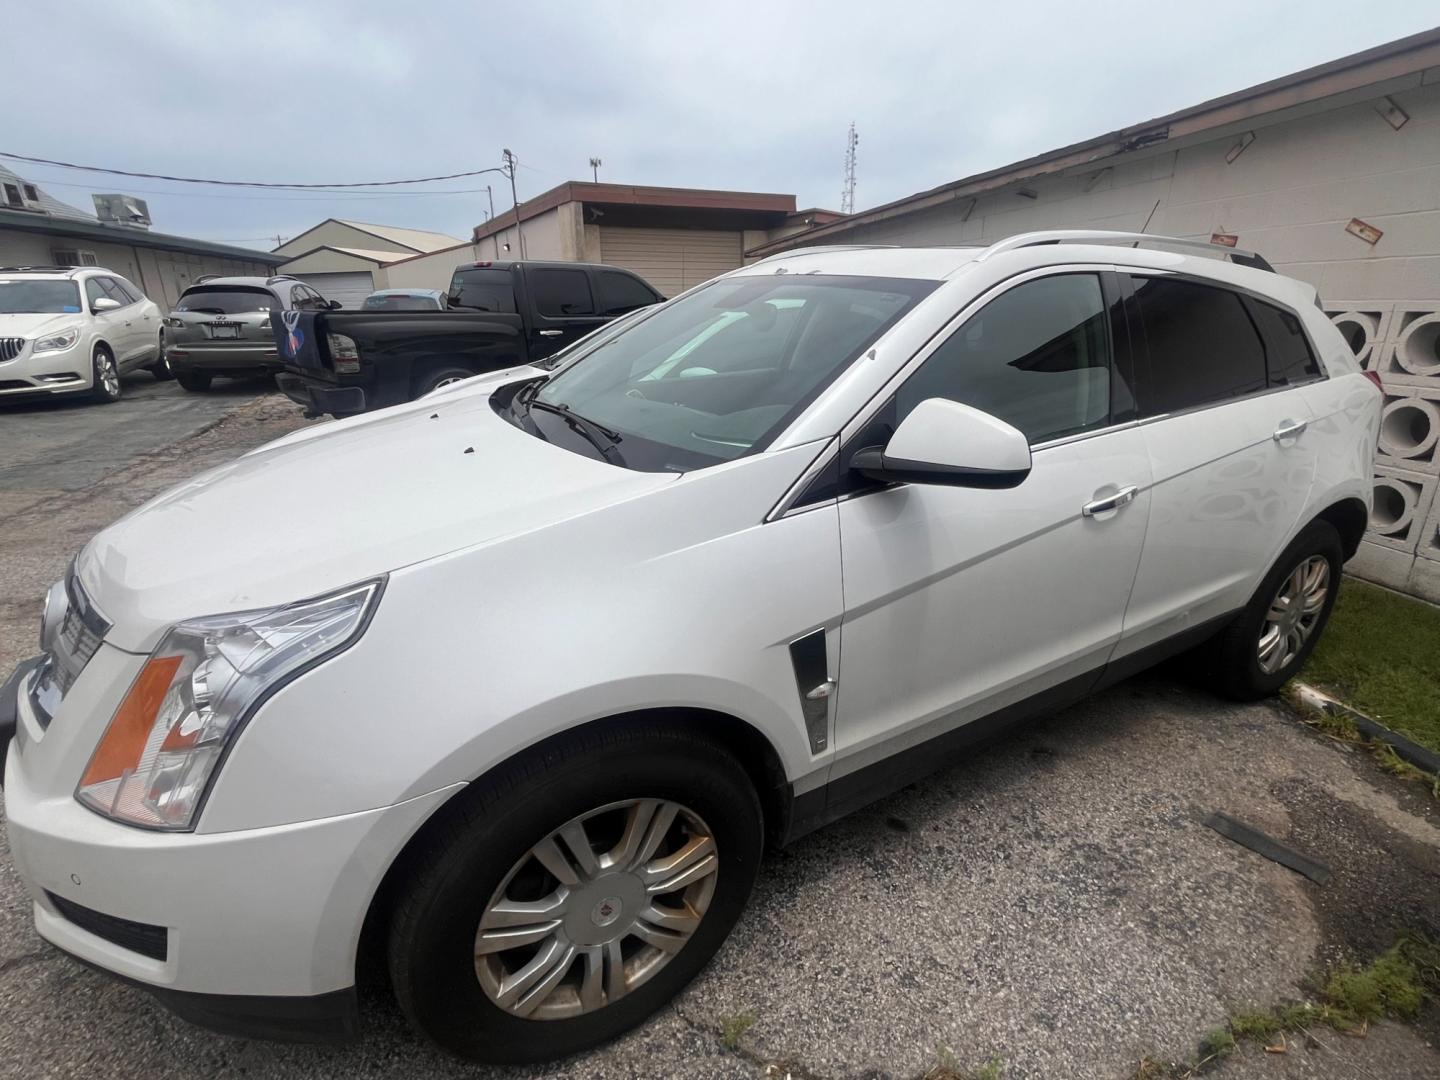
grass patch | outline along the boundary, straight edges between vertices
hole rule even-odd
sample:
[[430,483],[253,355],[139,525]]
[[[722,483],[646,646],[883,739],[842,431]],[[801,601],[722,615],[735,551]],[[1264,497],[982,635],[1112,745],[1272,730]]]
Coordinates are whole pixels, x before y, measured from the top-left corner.
[[1440,608],[1347,577],[1340,590],[1332,616],[1301,677],[1363,713],[1423,745],[1440,752],[1440,630]]
[[1388,1017],[1404,1021],[1414,1020],[1425,1000],[1440,996],[1440,945],[1422,935],[1407,935],[1365,967],[1346,965],[1336,968],[1317,983],[1317,1000],[1259,1010],[1234,1012],[1223,1025],[1208,1032],[1201,1040],[1197,1056],[1186,1063],[1167,1063],[1146,1056],[1138,1065],[1134,1080],[1178,1080],[1199,1076],[1236,1051],[1242,1042],[1253,1042],[1280,1050],[1286,1033],[1297,1033],[1324,1026],[1346,1034],[1363,1034],[1369,1024]]
[[742,1037],[758,1020],[754,1012],[746,1011],[725,1017],[721,1021],[721,1041],[726,1049],[733,1051],[738,1048]]
[[953,1051],[949,1047],[937,1045],[936,1050],[937,1064],[924,1074],[921,1080],[1003,1080],[1003,1063],[1000,1057],[995,1056],[989,1059],[985,1064],[974,1070],[966,1070],[961,1067]]

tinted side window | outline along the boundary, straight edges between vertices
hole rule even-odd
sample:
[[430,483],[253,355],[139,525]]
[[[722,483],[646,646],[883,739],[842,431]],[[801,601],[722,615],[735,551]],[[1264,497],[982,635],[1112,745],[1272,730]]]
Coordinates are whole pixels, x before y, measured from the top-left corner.
[[1148,346],[1148,374],[1140,383],[1141,416],[1160,415],[1233,398],[1267,388],[1265,350],[1239,294],[1176,278],[1132,278]]
[[937,396],[964,403],[1007,421],[1036,443],[1109,425],[1112,369],[1108,314],[1097,275],[1069,274],[1029,281],[997,297],[964,323],[902,386],[896,396],[895,425],[922,400]]
[[556,269],[535,269],[527,272],[527,282],[531,287],[536,310],[543,316],[560,317],[593,314],[595,310],[587,274],[584,270]]
[[1321,374],[1318,362],[1312,352],[1300,321],[1294,314],[1253,298],[1247,298],[1247,304],[1265,342],[1269,386],[1295,385],[1318,378]]
[[656,303],[658,296],[640,280],[628,274],[615,271],[603,270],[596,274],[599,297],[600,314],[616,316]]
[[101,283],[107,295],[116,301],[123,307],[135,302],[135,298],[129,295],[120,283],[112,278],[101,278]]
[[94,302],[99,299],[108,295],[103,286],[103,279],[98,277],[90,277],[86,283],[86,293],[87,305],[93,309]]
[[516,313],[516,308],[511,271],[485,268],[455,271],[446,300],[450,307],[497,313]]

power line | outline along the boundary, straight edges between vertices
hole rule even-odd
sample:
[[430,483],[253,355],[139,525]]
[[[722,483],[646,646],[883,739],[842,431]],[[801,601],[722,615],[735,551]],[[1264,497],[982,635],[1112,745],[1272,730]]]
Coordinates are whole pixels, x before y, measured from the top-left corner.
[[488,168],[421,178],[396,180],[336,183],[281,183],[223,180],[187,177],[97,167],[29,156],[0,151],[0,156],[8,159],[81,171],[167,181],[237,187],[298,190],[315,189],[378,187],[416,184],[448,180],[504,171],[500,168]]
[[[276,201],[324,203],[338,201],[362,201],[401,198],[421,198],[435,196],[482,193],[490,188],[429,190],[425,191],[401,191],[381,193],[322,192],[311,195],[274,196],[270,195],[232,195],[156,189],[135,189],[127,187],[126,194],[146,194],[193,199],[197,198],[236,201]],[[41,187],[59,187],[92,190],[94,184],[69,183],[46,179],[38,179]]]

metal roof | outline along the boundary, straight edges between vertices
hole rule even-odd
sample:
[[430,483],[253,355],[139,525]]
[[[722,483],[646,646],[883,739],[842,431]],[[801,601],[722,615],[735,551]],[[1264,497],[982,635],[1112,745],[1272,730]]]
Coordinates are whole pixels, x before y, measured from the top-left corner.
[[338,223],[408,247],[417,252],[426,253],[463,243],[461,238],[434,231],[373,224],[344,219],[333,219]]
[[40,203],[45,212],[51,215],[76,220],[94,222],[98,220],[95,215],[69,205],[49,195],[40,184],[28,180],[0,163],[0,181],[18,184],[28,184],[36,188]]

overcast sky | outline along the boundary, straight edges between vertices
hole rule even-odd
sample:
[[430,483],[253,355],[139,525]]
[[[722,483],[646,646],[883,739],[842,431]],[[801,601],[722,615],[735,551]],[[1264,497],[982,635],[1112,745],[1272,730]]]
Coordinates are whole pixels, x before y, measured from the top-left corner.
[[[857,207],[862,209],[1426,29],[1438,20],[1434,0],[1066,3],[747,2],[450,3],[402,0],[64,3],[4,4],[5,86],[0,151],[145,172],[287,183],[386,180],[498,166],[503,146],[518,154],[521,201],[569,179],[589,179],[588,157],[602,157],[602,181],[795,193],[799,206],[839,207],[846,126],[853,120],[860,132]],[[266,248],[330,216],[443,231],[463,237],[484,217],[488,182],[498,211],[510,207],[509,181],[496,175],[432,186],[470,193],[366,195],[262,194],[72,172],[0,159],[61,199],[89,210],[91,192],[126,191],[148,199],[156,230]]]

